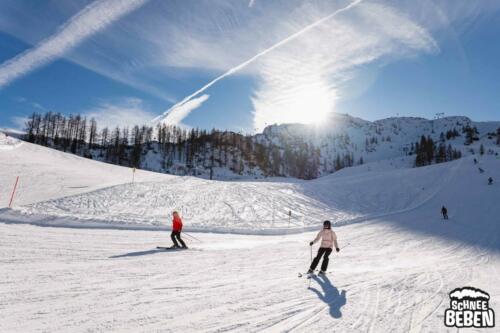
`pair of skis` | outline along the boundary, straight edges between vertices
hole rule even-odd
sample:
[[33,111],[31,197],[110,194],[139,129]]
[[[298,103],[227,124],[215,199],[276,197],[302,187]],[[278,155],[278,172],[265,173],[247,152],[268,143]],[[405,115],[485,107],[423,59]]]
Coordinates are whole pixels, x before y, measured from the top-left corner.
[[[329,274],[329,272],[322,273],[320,274],[318,270],[316,270],[312,273],[307,273],[309,272],[303,273],[299,272],[298,275],[299,278],[306,277],[308,279],[309,279],[313,276],[320,276]],[[316,272],[318,273],[315,273]]]
[[[306,276],[309,280],[312,276],[316,275],[315,276],[327,275],[329,273],[328,271],[320,274],[319,273],[315,274],[313,273],[315,272],[319,272],[319,270],[316,270],[312,273],[308,273],[310,272],[303,273],[299,272],[298,275],[299,279],[300,278],[304,276]],[[349,242],[342,247],[339,249],[343,249],[347,247],[352,244]],[[312,247],[311,249],[311,263],[312,261]]]
[[176,247],[165,247],[157,246],[156,248],[160,250],[169,251],[177,251],[188,250],[188,248]]
[[181,251],[201,251],[203,250],[199,248],[195,248],[189,247],[191,248],[187,248],[177,247],[179,248],[173,247],[167,247],[157,246],[156,248],[157,250],[161,250],[166,252],[170,252],[170,251],[174,252]]

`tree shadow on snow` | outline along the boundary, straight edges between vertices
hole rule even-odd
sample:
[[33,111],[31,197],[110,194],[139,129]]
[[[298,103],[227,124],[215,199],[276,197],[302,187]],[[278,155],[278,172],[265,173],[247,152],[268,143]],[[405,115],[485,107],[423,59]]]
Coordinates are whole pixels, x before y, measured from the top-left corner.
[[327,277],[323,275],[322,277],[312,276],[312,280],[313,279],[321,286],[322,292],[313,287],[309,287],[309,290],[313,291],[318,297],[318,298],[329,306],[330,314],[333,318],[338,318],[342,317],[341,307],[345,305],[347,301],[346,290],[342,290],[339,294],[339,291],[331,282]]
[[148,255],[155,254],[163,251],[159,249],[152,249],[154,250],[139,251],[126,253],[124,254],[112,256],[109,257],[110,259],[126,257],[132,257]]

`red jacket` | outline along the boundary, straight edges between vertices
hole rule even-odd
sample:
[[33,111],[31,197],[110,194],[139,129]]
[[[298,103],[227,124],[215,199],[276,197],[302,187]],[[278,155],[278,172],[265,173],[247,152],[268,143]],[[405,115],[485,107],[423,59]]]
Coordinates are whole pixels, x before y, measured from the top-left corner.
[[172,223],[173,223],[172,228],[173,231],[180,232],[182,231],[183,224],[181,218],[177,216],[175,218],[174,216]]

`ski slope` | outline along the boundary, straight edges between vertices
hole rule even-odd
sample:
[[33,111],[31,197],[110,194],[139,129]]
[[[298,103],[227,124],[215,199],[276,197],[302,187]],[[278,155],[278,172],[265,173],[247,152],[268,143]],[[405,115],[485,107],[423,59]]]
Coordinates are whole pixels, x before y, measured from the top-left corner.
[[0,132],[0,149],[6,150],[11,149],[13,149],[21,145],[21,141],[20,141],[17,139]]
[[142,171],[137,171],[132,185],[132,170],[86,159],[31,144],[25,142],[21,147],[0,153],[5,166],[0,173],[0,180],[3,190],[0,199],[0,207],[6,207],[16,176],[20,175],[20,184],[14,202],[14,210],[0,213],[4,220],[50,225],[103,227],[149,229],[168,228],[171,212],[178,209],[183,215],[187,230],[200,231],[236,232],[250,234],[278,234],[305,231],[316,227],[318,220],[329,219],[338,224],[344,224],[415,207],[429,199],[452,175],[461,161],[452,162],[447,168],[436,166],[417,169],[401,168],[397,165],[379,162],[348,169],[344,171],[312,181],[277,179],[269,181],[212,181],[191,177],[178,177]]
[[[32,192],[24,197],[26,203],[0,213],[0,260],[2,269],[0,292],[0,332],[86,332],[91,331],[148,332],[456,332],[443,326],[443,314],[449,304],[448,293],[455,288],[470,285],[488,292],[491,296],[490,305],[497,313],[500,306],[500,225],[499,184],[487,185],[487,178],[500,179],[500,161],[492,156],[481,157],[477,166],[470,158],[419,169],[383,168],[361,166],[310,182],[209,182],[191,178],[148,175],[132,185],[126,180],[129,170],[78,158],[27,144],[0,152],[2,184],[21,170],[21,177],[32,177]],[[298,272],[305,272],[310,261],[309,242],[316,232],[289,234],[283,225],[268,225],[271,208],[284,203],[304,218],[296,231],[319,227],[323,216],[331,217],[342,248],[339,254],[333,253],[327,277],[308,280],[296,277]],[[170,208],[184,205],[186,226],[195,230],[251,233],[253,218],[263,218],[267,223],[253,225],[253,233],[269,233],[273,230],[280,235],[249,235],[205,232],[190,234],[202,242],[184,237],[193,250],[181,252],[159,252],[154,247],[170,244],[169,233],[150,221],[166,219]],[[238,210],[237,204],[244,200],[268,214],[263,216]],[[108,228],[54,228],[41,225],[94,226],[93,222]],[[449,208],[450,221],[442,220],[438,212],[443,204]],[[221,210],[216,205],[221,198],[237,209]],[[73,190],[75,173],[83,188]],[[51,180],[52,184],[36,178],[37,172]],[[139,220],[144,213],[149,219]],[[478,173],[478,165],[486,171]],[[193,217],[204,213],[198,221]],[[101,199],[104,207],[96,206]]]
[[169,244],[167,233],[159,231],[129,231],[86,229],[44,228],[26,225],[0,225],[3,242],[0,246],[0,252],[5,273],[1,285],[2,302],[0,308],[5,318],[0,325],[2,332],[48,330],[52,332],[106,331],[215,332],[233,331],[240,332],[445,332],[442,315],[448,304],[447,293],[456,287],[470,285],[483,289],[492,295],[491,307],[498,310],[500,290],[497,283],[500,265],[498,229],[497,224],[474,226],[468,219],[453,216],[446,224],[427,208],[380,219],[336,228],[341,246],[350,243],[337,255],[333,255],[328,277],[312,280],[309,289],[307,280],[297,278],[297,271],[305,271],[309,261],[309,249],[307,242],[315,235],[311,233],[283,236],[251,236],[220,234],[193,234],[204,243],[190,242],[192,246],[202,251],[158,252],[153,248],[159,244]]
[[[34,204],[17,209],[31,217],[36,214],[46,221],[45,215],[60,218],[71,219],[80,224],[88,223],[115,226],[148,227],[160,227],[169,221],[169,213],[174,210],[180,210],[184,217],[188,230],[254,233],[281,233],[285,230],[300,230],[317,224],[317,219],[332,219],[337,223],[344,223],[375,214],[382,214],[408,208],[423,202],[447,179],[448,170],[441,168],[431,168],[411,174],[409,169],[346,177],[332,177],[321,181],[288,183],[280,182],[217,182],[202,180],[195,178],[179,178],[161,182],[149,182],[119,185],[90,192]],[[412,175],[424,178],[419,187],[415,187]],[[395,176],[402,180],[397,182],[391,182]],[[288,220],[288,211],[292,211],[292,219]]]
[[[14,185],[16,177],[20,177],[18,190],[14,201],[14,205],[24,205],[75,194],[88,192],[96,189],[132,181],[132,169],[94,161],[25,142],[21,142],[11,137],[7,138],[0,132],[0,208],[6,207],[9,202],[11,191]],[[167,175],[137,170],[134,178],[139,181],[154,180],[172,178]]]

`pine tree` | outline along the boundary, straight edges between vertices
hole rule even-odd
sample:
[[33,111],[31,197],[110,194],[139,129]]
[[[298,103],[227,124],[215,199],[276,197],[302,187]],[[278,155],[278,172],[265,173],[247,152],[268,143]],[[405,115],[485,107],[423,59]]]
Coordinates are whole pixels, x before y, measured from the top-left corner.
[[436,163],[440,163],[445,162],[447,161],[446,156],[446,148],[444,144],[445,143],[440,143],[438,147],[438,151],[436,155]]
[[344,166],[339,154],[337,154],[335,160],[335,169],[336,171],[341,170]]
[[91,118],[90,123],[89,137],[88,144],[88,149],[93,149],[95,144],[97,140],[97,123],[95,119],[96,118]]

